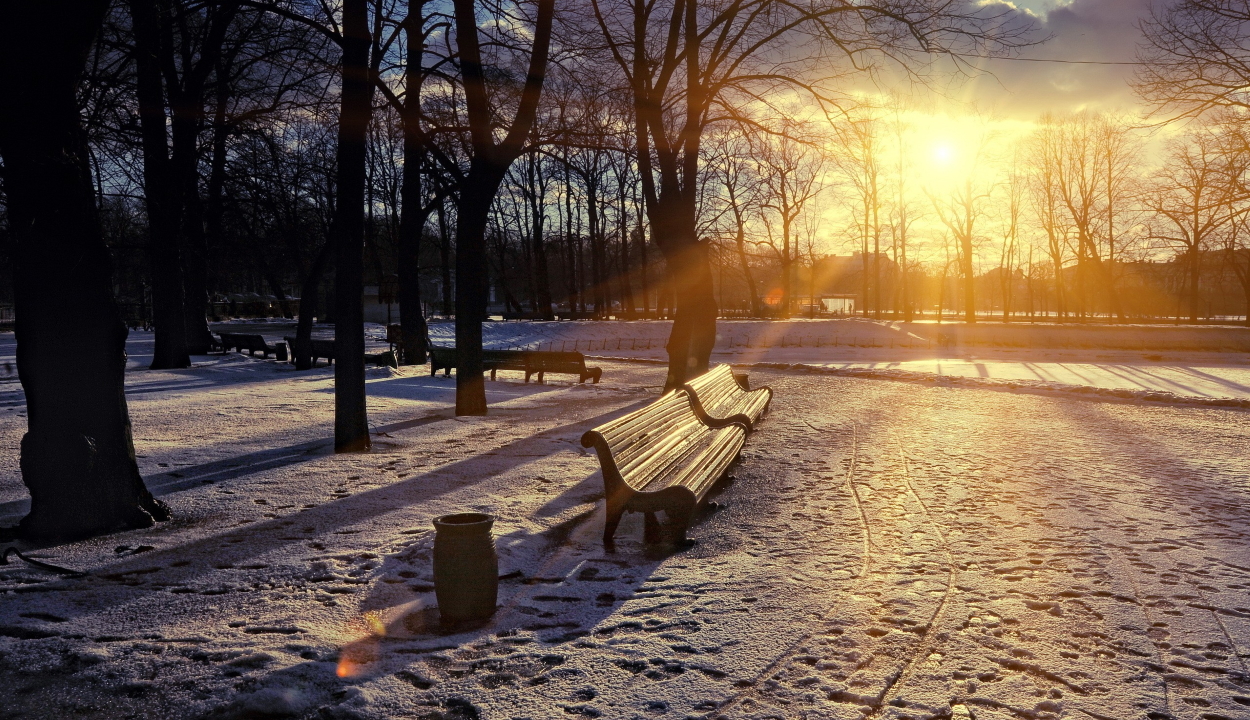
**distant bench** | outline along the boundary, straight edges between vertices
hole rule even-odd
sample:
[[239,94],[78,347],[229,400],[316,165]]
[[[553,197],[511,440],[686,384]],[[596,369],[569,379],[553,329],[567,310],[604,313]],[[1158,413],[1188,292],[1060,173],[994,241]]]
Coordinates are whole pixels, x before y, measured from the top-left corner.
[[286,336],[284,338],[290,346],[292,361],[296,358],[304,356],[311,357],[311,363],[315,368],[317,358],[325,358],[328,364],[333,364],[335,357],[335,340],[311,339],[307,341],[302,341],[294,337]]
[[272,346],[267,343],[261,335],[253,334],[224,333],[219,333],[221,340],[220,346],[223,353],[233,349],[241,352],[245,350],[253,357],[257,351],[262,353],[262,357],[268,358],[269,353],[273,353],[278,360],[283,361],[287,360],[287,345],[283,343],[276,343]]
[[[602,369],[597,367],[586,368],[584,355],[579,352],[565,352],[514,350],[483,350],[483,371],[489,371],[493,381],[498,370],[517,370],[525,373],[525,381],[529,382],[531,375],[538,374],[538,382],[544,382],[546,373],[572,374],[579,376],[579,383],[589,379],[596,383],[600,381]],[[447,376],[458,364],[458,354],[455,348],[430,346],[432,376],[442,369]]]

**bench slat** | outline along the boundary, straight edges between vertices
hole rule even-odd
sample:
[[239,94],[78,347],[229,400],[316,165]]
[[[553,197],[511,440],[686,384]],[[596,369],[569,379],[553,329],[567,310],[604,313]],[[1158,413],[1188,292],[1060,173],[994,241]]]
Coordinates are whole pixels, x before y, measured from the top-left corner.
[[734,378],[729,365],[721,364],[684,384],[683,388],[691,394],[693,407],[699,418],[715,428],[730,422],[743,422],[750,432],[766,412],[771,401],[772,391],[768,386],[749,391],[743,389]]

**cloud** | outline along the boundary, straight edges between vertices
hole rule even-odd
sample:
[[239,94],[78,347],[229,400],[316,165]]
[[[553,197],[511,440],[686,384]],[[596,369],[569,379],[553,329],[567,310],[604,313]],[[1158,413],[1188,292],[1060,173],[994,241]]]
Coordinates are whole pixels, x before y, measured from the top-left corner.
[[[1032,119],[1044,112],[1067,112],[1088,108],[1100,110],[1130,110],[1138,103],[1128,84],[1134,69],[1132,65],[1091,65],[990,60],[980,63],[986,73],[950,86],[944,91],[947,96],[990,111],[1001,116]],[[1140,33],[1136,25],[1148,12],[1151,0],[1075,0],[1069,4],[1053,7],[1036,17],[1038,37],[1051,36],[1045,43],[1021,50],[1021,57],[1074,61],[1135,62]],[[1021,6],[1017,12],[1030,12]]]

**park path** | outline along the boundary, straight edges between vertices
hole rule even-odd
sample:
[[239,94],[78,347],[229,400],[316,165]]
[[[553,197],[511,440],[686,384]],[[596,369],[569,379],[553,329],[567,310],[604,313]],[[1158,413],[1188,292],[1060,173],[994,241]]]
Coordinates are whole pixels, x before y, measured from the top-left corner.
[[[57,549],[53,557],[76,568],[115,545],[155,545],[150,552],[108,560],[95,580],[46,582],[33,571],[9,576],[28,585],[0,601],[0,668],[14,681],[0,693],[0,708],[75,710],[83,717],[168,717],[172,707],[191,717],[470,718],[612,717],[731,718],[1077,718],[1217,720],[1250,716],[1250,462],[1250,412],[1224,409],[1141,405],[778,371],[755,371],[751,382],[775,387],[775,403],[710,512],[691,530],[697,546],[675,554],[641,546],[641,518],[627,517],[612,555],[600,547],[602,511],[595,460],[575,443],[583,429],[653,397],[663,368],[614,363],[602,387],[528,386],[487,418],[460,423],[445,416],[446,382],[419,377],[380,380],[378,420],[387,432],[374,455],[340,459],[298,444],[319,439],[282,420],[287,443],[305,455],[297,465],[261,458],[246,476],[205,465],[209,484],[180,484],[172,495],[182,524]],[[430,516],[459,507],[477,507],[500,515],[501,609],[490,626],[454,636],[436,632],[429,581]],[[196,402],[162,403],[157,393],[134,408],[175,425],[178,412],[200,413]],[[236,403],[254,395],[261,407],[292,391],[274,380],[238,387]],[[495,383],[492,392],[521,391],[520,383]],[[426,397],[420,418],[405,408]]]

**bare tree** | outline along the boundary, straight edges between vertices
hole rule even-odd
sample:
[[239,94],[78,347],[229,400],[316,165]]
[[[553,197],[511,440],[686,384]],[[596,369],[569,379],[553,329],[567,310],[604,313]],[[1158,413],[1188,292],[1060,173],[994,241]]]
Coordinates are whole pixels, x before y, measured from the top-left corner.
[[1172,118],[1193,117],[1217,108],[1233,107],[1250,108],[1250,4],[1236,0],[1174,0],[1168,3],[1152,5],[1148,15],[1140,25],[1143,38],[1138,54],[1139,64],[1132,84],[1135,91],[1160,114],[1167,114]]
[[975,247],[982,236],[977,226],[986,217],[993,187],[983,176],[982,169],[985,162],[989,138],[983,135],[971,159],[966,165],[963,178],[947,195],[940,196],[927,191],[931,202],[942,225],[948,230],[955,245],[957,260],[963,281],[965,323],[976,323],[975,279],[976,275]]
[[688,0],[608,4],[591,0],[596,24],[633,100],[636,153],[651,230],[666,260],[678,309],[668,344],[669,370],[666,387],[675,387],[690,375],[706,371],[715,338],[716,305],[709,256],[697,232],[700,150],[705,130],[721,120],[740,119],[738,109],[757,102],[776,112],[778,99],[797,90],[826,109],[833,104],[836,80],[848,59],[854,69],[872,70],[875,58],[907,68],[913,52],[942,53],[969,50],[979,55],[999,53],[1019,43],[1027,27],[1010,23],[1021,16],[983,6],[944,0],[919,0],[801,5],[762,0],[746,0],[725,5]]
[[757,134],[752,138],[751,147],[759,183],[759,205],[761,219],[768,230],[766,244],[779,262],[781,275],[781,316],[788,317],[791,312],[795,266],[802,254],[798,238],[798,221],[811,202],[821,194],[827,164],[820,136],[804,137],[798,125],[789,125],[782,134]]
[[[525,79],[512,122],[499,133],[500,109],[492,106],[492,94],[488,85],[488,68],[485,64],[475,0],[454,0],[456,39],[470,138],[471,153],[468,172],[459,184],[456,233],[456,344],[458,352],[456,415],[483,415],[487,412],[482,366],[482,322],[486,314],[487,274],[485,237],[487,218],[499,187],[509,167],[523,152],[534,125],[548,62],[555,0],[538,0]],[[490,47],[497,48],[500,44],[492,40]]]
[[[845,121],[836,126],[839,139],[834,155],[835,163],[844,179],[853,189],[856,205],[853,215],[856,233],[861,245],[861,313],[866,317],[868,313],[870,289],[873,297],[871,304],[876,317],[880,318],[880,242],[883,229],[882,212],[883,208],[880,136],[883,128],[874,108],[857,108]],[[869,275],[870,240],[872,245],[872,269]]]
[[724,217],[729,219],[734,248],[748,293],[750,313],[752,317],[762,317],[762,309],[748,250],[748,226],[751,218],[757,216],[759,208],[761,184],[755,172],[755,165],[751,157],[751,147],[744,134],[735,132],[724,132],[714,135],[708,148],[710,169],[717,175],[723,188]]
[[1242,198],[1239,183],[1242,168],[1237,160],[1243,153],[1228,154],[1218,128],[1202,127],[1168,143],[1165,163],[1154,175],[1143,198],[1144,203],[1155,213],[1155,221],[1150,224],[1150,237],[1175,251],[1186,264],[1186,293],[1190,321],[1197,321],[1200,309],[1200,275],[1204,254],[1219,247],[1223,234],[1231,231],[1248,208],[1239,202]]
[[22,535],[40,539],[78,536],[124,528],[145,527],[169,517],[169,509],[147,491],[137,467],[123,381],[127,332],[114,297],[112,263],[101,232],[87,144],[76,95],[90,47],[99,32],[108,2],[9,3],[0,30],[0,154],[3,158],[9,222],[15,248],[16,337],[18,370],[28,407],[28,430],[21,442],[20,472],[31,497],[31,511],[20,524]]

